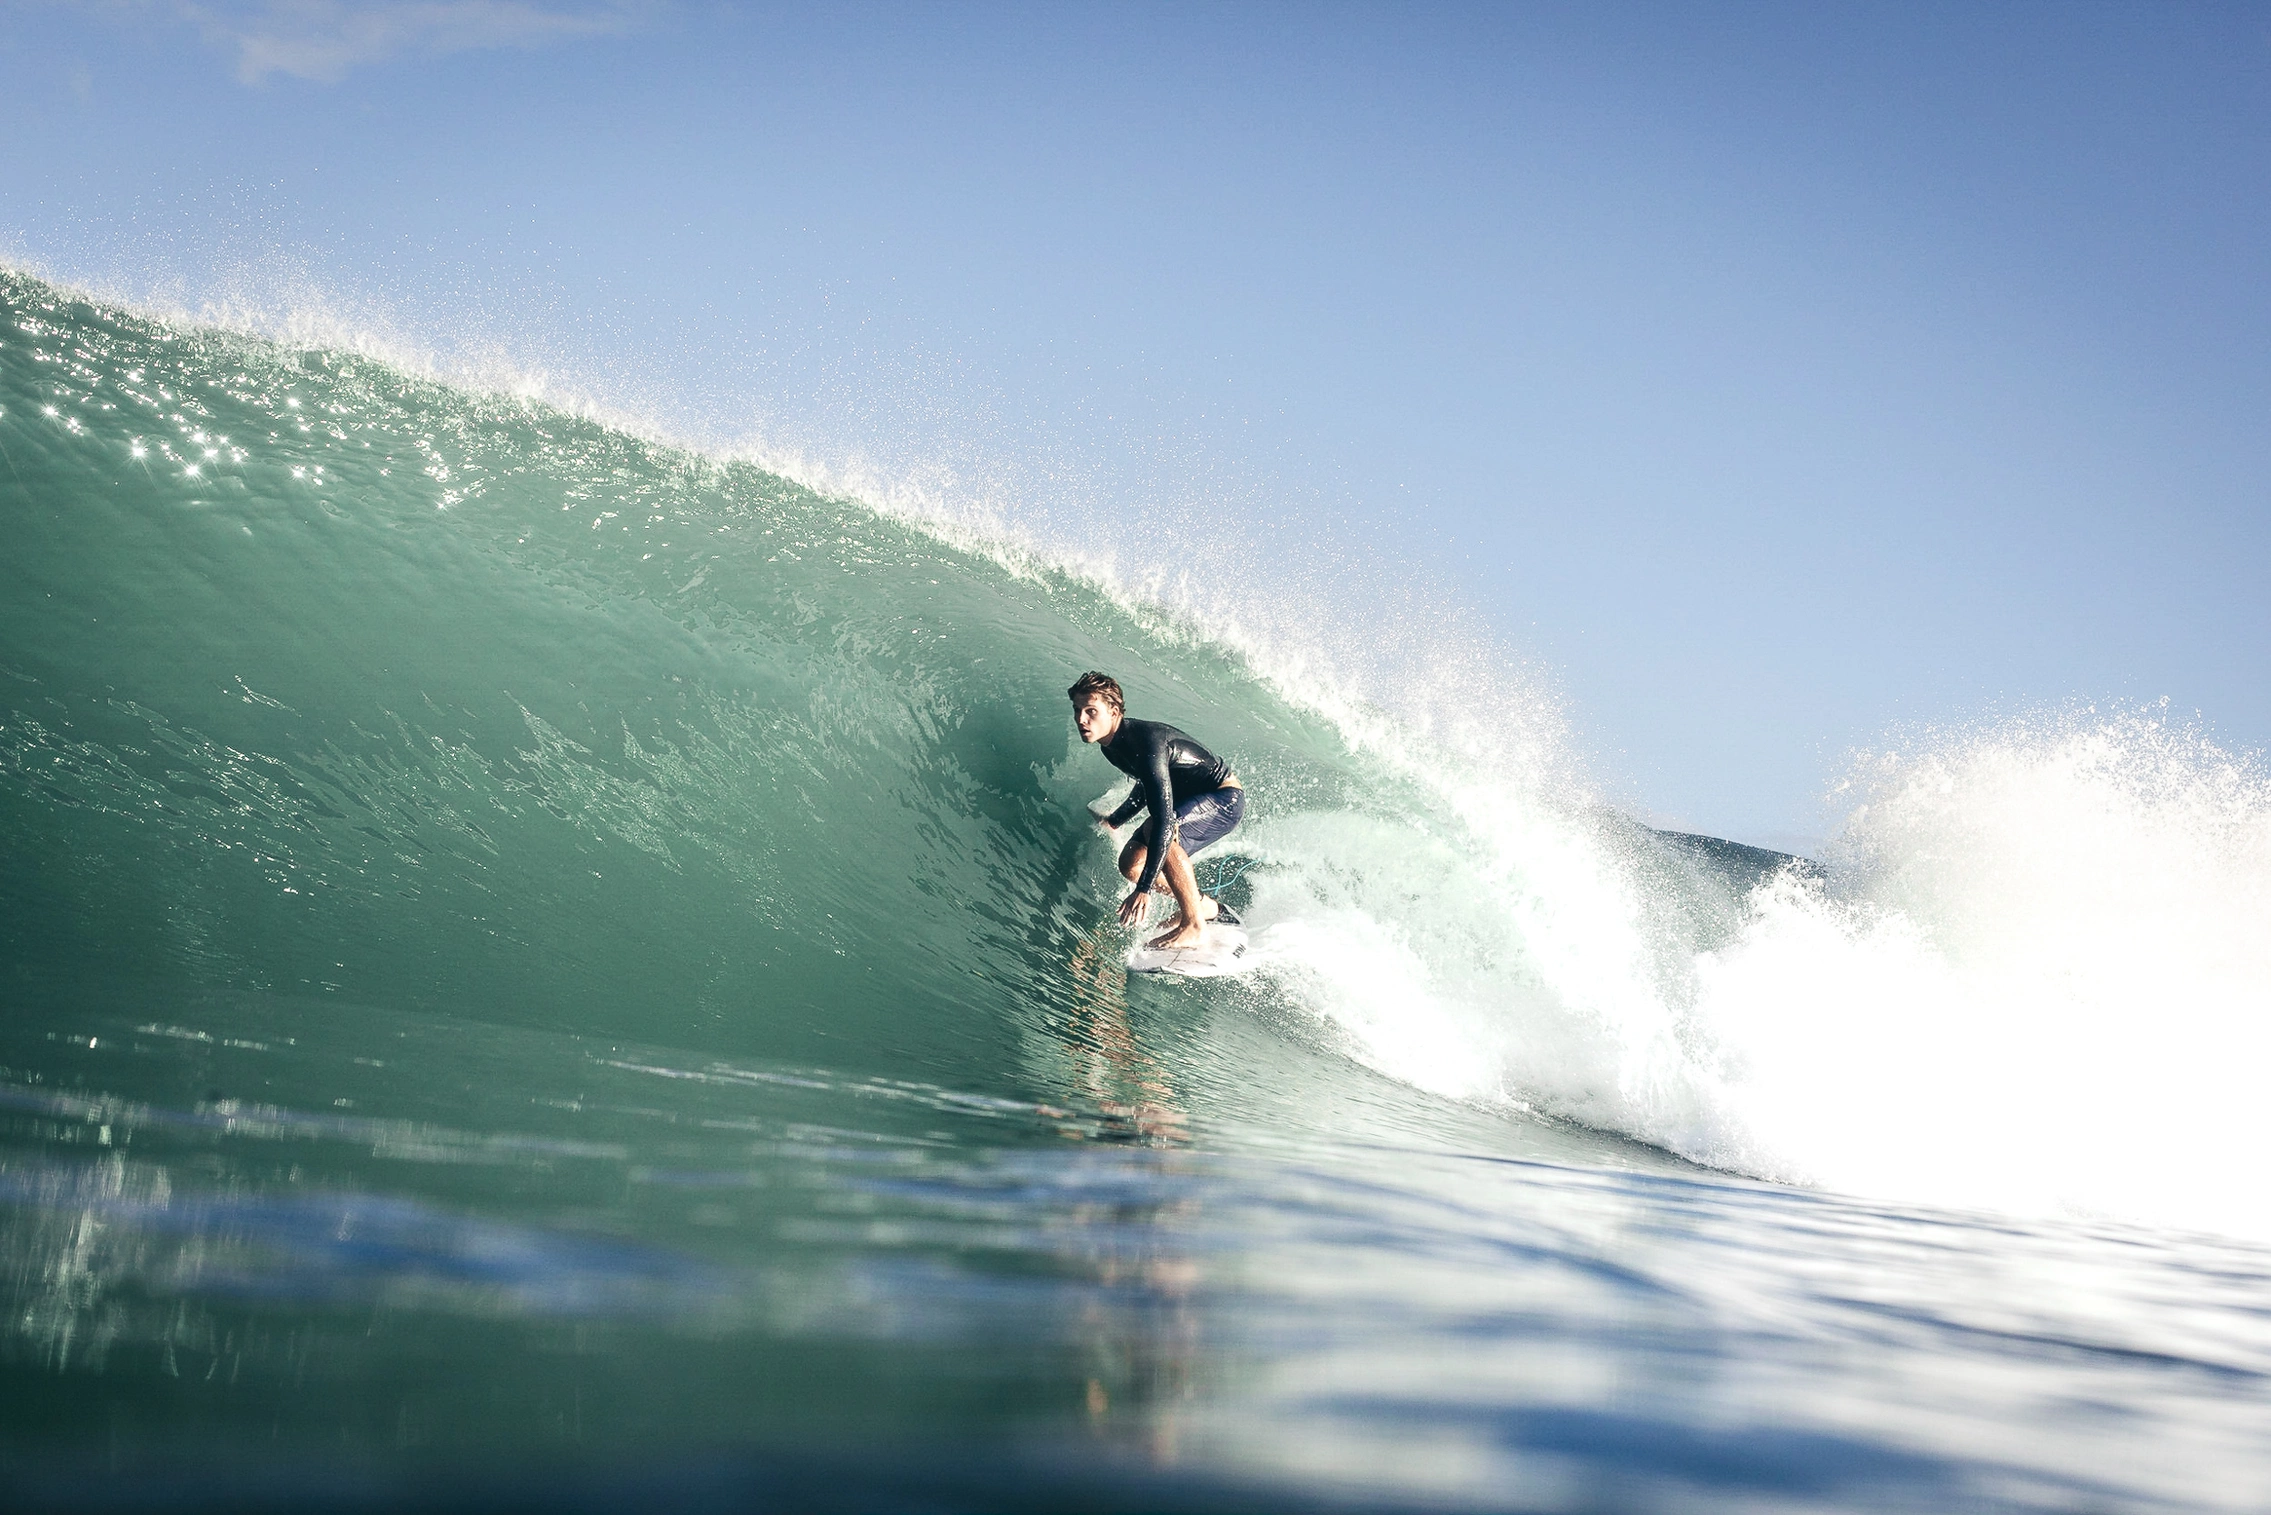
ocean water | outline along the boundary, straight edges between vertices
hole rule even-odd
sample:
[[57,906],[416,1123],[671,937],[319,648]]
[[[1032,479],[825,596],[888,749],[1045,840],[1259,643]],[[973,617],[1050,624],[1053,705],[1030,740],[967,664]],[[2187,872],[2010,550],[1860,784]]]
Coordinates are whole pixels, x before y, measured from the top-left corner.
[[[153,319],[5,272],[0,299],[0,1465],[18,1507],[743,1509],[2252,1510],[2271,1505],[2271,1213],[2257,1170],[2271,958],[2271,787],[2260,768],[2154,711],[2074,712],[1930,739],[1858,764],[1838,838],[1818,862],[1650,831],[1597,804],[1538,714],[1510,743],[1418,674],[1400,704],[1334,681],[1299,636],[1228,625],[1015,540],[899,514],[510,393],[454,387],[354,350]],[[1075,740],[1062,690],[1089,666],[1231,757],[1254,796],[1226,890],[1254,927],[1257,970],[1228,982],[1128,978],[1109,845],[1085,816],[1116,775]]]

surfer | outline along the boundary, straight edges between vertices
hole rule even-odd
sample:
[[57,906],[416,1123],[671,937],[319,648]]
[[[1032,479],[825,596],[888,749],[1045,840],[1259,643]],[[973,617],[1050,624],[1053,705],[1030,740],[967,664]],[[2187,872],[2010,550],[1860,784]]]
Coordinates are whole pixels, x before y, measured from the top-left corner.
[[1110,675],[1088,671],[1068,691],[1082,740],[1099,747],[1109,762],[1138,781],[1126,800],[1098,823],[1110,833],[1147,808],[1150,822],[1120,852],[1119,868],[1135,887],[1117,912],[1123,925],[1134,926],[1141,920],[1150,894],[1163,883],[1177,903],[1179,915],[1168,931],[1148,943],[1156,949],[1170,949],[1197,944],[1208,920],[1236,921],[1217,900],[1200,894],[1189,859],[1229,834],[1243,818],[1244,789],[1227,764],[1183,732],[1165,723],[1127,718],[1122,688]]

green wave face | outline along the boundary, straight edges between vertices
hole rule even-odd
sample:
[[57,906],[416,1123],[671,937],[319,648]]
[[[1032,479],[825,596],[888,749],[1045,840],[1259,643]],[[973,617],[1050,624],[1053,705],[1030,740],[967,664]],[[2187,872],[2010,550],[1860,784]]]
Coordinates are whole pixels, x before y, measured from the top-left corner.
[[338,998],[777,1058],[998,1077],[1021,1028],[1064,998],[1069,964],[1112,897],[1108,858],[1080,809],[1117,777],[1072,734],[1064,688],[1085,667],[1113,668],[1150,713],[1206,733],[1266,793],[1331,794],[1345,779],[1330,729],[1279,699],[1230,654],[1145,620],[1064,572],[1020,566],[742,464],[721,464],[509,398],[474,396],[341,355],[297,355],[244,338],[163,328],[12,277],[1,285],[9,549],[0,571],[0,831],[13,862],[0,886],[0,931],[19,970]]

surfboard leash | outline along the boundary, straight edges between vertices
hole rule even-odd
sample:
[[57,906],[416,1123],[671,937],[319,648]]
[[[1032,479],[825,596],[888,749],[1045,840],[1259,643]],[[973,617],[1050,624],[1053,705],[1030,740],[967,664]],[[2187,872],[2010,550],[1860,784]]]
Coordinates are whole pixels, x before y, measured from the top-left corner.
[[1232,860],[1228,857],[1214,859],[1216,875],[1214,883],[1203,892],[1219,897],[1221,892],[1239,879],[1252,866],[1254,859],[1241,857],[1234,872],[1229,866]]

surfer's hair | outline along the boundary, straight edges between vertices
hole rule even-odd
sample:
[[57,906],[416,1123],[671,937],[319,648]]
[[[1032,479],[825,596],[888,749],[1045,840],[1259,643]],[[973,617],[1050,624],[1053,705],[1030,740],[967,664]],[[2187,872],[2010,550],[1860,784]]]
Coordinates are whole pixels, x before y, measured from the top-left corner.
[[1125,711],[1124,693],[1118,682],[1109,675],[1094,670],[1081,675],[1067,692],[1075,709],[1083,707],[1091,697],[1101,696],[1110,707],[1124,715]]

